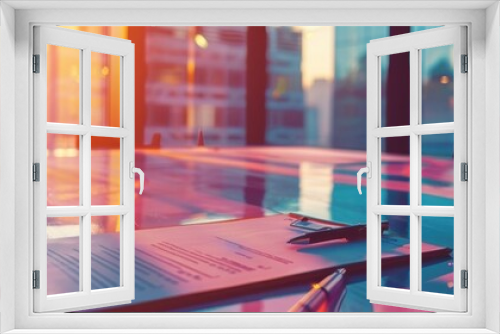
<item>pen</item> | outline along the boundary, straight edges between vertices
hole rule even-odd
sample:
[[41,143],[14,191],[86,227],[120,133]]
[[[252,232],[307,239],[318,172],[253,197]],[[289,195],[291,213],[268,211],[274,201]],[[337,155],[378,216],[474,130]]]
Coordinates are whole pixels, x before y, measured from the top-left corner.
[[[361,238],[366,236],[366,225],[354,225],[352,226],[348,226],[331,229],[316,231],[307,233],[293,238],[288,241],[288,243],[293,244],[313,244],[333,240],[340,239],[344,238],[351,239]],[[388,229],[388,222],[383,221],[381,225],[382,232],[383,231]]]
[[340,228],[325,230],[312,232],[290,239],[287,243],[294,244],[313,244],[321,242],[326,241],[344,238],[353,238],[361,236],[362,234],[366,234],[366,225],[353,225],[355,226],[340,227]]
[[337,270],[332,274],[323,279],[321,282],[313,284],[311,290],[306,294],[294,305],[287,312],[325,312],[331,310],[336,312],[340,309],[340,305],[346,293],[345,285],[345,276],[346,270],[342,268]]

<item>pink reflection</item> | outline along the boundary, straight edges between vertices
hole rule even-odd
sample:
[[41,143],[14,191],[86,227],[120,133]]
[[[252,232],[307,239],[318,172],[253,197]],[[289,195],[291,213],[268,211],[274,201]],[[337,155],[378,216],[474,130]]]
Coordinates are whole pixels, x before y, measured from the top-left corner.
[[[359,152],[351,154],[338,150],[327,150],[333,153],[340,152],[338,159],[335,154],[326,159],[324,158],[325,150],[320,150],[312,148],[308,150],[308,155],[304,156],[305,149],[299,149],[295,152],[289,151],[287,159],[281,161],[280,156],[267,157],[261,153],[257,152],[256,157],[262,161],[256,162],[245,161],[246,157],[254,159],[253,149],[249,149],[245,155],[242,148],[238,151],[240,159],[233,159],[226,157],[225,149],[219,149],[215,151],[207,149],[181,149],[159,150],[148,150],[147,153],[179,160],[207,164],[219,165],[225,168],[239,168],[259,172],[299,177],[298,167],[302,161],[311,161],[315,163],[324,163],[328,161],[330,165],[334,166],[338,164],[347,163],[360,162],[361,158]],[[453,186],[437,186],[422,184],[422,191],[427,194],[449,198],[453,198]],[[409,189],[409,184],[405,181],[384,180],[383,185],[383,189],[407,192]],[[437,175],[445,175],[446,179],[441,181],[447,181],[450,172],[445,172],[453,167],[451,163],[445,164],[439,159],[428,158],[427,163],[431,165],[437,162],[436,168],[442,172]],[[388,167],[383,169],[384,175],[405,176],[409,176],[409,168],[399,165],[395,167]],[[357,179],[355,175],[343,175],[335,175],[335,183],[357,185]],[[388,159],[383,158],[384,162],[389,162],[401,161],[393,156],[389,155]],[[283,148],[276,147],[267,149],[271,152],[281,150]],[[424,179],[429,175],[434,175],[428,170],[424,170]],[[297,156],[301,156],[303,160],[292,159]],[[360,167],[352,167],[349,169],[357,171]],[[366,180],[362,179],[363,185],[366,185]],[[226,149],[230,152],[234,152],[234,149]],[[287,166],[282,166],[283,162],[287,162]],[[264,151],[266,148],[260,148],[259,151]],[[315,152],[318,156],[310,154]],[[272,165],[273,161],[276,165]],[[434,176],[429,179],[434,179]]]
[[[189,148],[183,149],[137,150],[138,157],[136,164],[141,166],[146,173],[145,195],[136,197],[136,223],[139,228],[149,228],[241,218],[256,217],[272,213],[265,209],[266,204],[279,200],[281,192],[289,193],[291,204],[300,202],[301,209],[313,208],[330,211],[333,204],[326,197],[333,195],[336,185],[350,185],[355,197],[356,172],[364,162],[365,152],[343,150],[294,147],[242,148]],[[95,148],[92,157],[92,204],[118,204],[120,184],[119,150]],[[67,203],[78,193],[78,164],[64,163],[64,173],[59,169],[49,169],[49,178],[61,181],[48,186],[50,192],[59,194],[60,202]],[[401,158],[392,154],[383,158],[387,166],[384,170],[385,175],[398,176],[406,175],[407,169],[401,167]],[[442,181],[446,181],[452,173],[450,164],[441,159],[427,158],[423,164],[430,169],[441,169]],[[424,193],[453,199],[453,186],[447,187],[424,184],[422,188]],[[406,191],[409,184],[405,181],[388,179],[384,183],[385,190]],[[77,163],[78,157],[56,158],[49,152],[48,159],[72,159]],[[270,181],[287,177],[288,183]],[[392,162],[398,162],[398,168],[391,167]],[[323,194],[321,199],[314,194]]]
[[[423,253],[434,251],[438,250],[439,248],[438,246],[422,242],[421,249]],[[397,251],[402,253],[405,254],[410,254],[410,246],[411,245],[407,244],[397,248]]]
[[92,148],[91,155],[91,205],[121,205],[120,186],[120,166],[121,162],[120,147],[120,138],[91,137]]
[[73,135],[47,134],[47,206],[80,205],[79,190],[79,136]]
[[445,274],[431,280],[432,281],[438,282],[445,283],[448,288],[453,288],[454,286],[454,274],[452,271],[451,273]]
[[433,312],[419,310],[406,308],[400,307],[391,306],[376,304],[372,304],[373,306],[373,312],[420,312],[427,312],[431,313]]

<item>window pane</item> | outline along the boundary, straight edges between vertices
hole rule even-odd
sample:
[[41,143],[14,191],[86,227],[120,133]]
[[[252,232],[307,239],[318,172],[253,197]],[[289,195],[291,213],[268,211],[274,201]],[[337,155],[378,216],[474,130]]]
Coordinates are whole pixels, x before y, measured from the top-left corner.
[[102,53],[91,52],[91,110],[91,125],[120,127],[120,86],[121,82],[120,75],[120,63],[121,57]]
[[[389,55],[380,57],[381,91],[381,123],[382,127],[399,126],[409,125],[410,121],[410,68],[409,64],[410,52],[404,52],[402,53]],[[387,65],[387,76],[384,72]]]
[[382,161],[381,170],[381,205],[409,205],[409,193],[410,185],[409,181],[410,171],[410,165],[409,146],[410,140],[408,135],[403,137],[397,137],[381,138],[381,144]]
[[[387,238],[386,242],[397,243],[397,250],[404,254],[408,254],[408,257],[402,257],[397,261],[388,261],[381,267],[381,286],[402,289],[409,289],[410,279],[410,264],[409,260],[410,252],[410,216],[382,216],[382,221],[389,221],[389,229],[384,236]],[[384,257],[382,249],[381,250],[382,257]]]
[[426,246],[430,244],[448,248],[453,252],[454,244],[454,217],[421,217],[422,243],[422,291],[446,294],[454,294],[454,276],[453,272],[454,266],[452,254],[449,258],[438,260],[428,256],[424,257],[423,251],[425,250]]
[[454,134],[437,134],[435,135],[421,135],[422,155],[422,205],[445,206],[454,206]]
[[421,100],[422,112],[421,119],[423,124],[430,123],[453,122],[454,118],[454,89],[453,46],[449,45],[421,50],[422,86],[422,102]]
[[47,294],[51,295],[56,294],[74,292],[80,291],[80,217],[49,217],[47,220]]
[[76,135],[47,134],[47,206],[68,206],[72,205],[76,206],[80,205],[80,201],[79,194],[80,190],[79,179],[79,143],[80,137]]
[[78,124],[80,121],[79,109],[80,111],[80,89],[79,85],[80,75],[80,50],[61,46],[47,45],[47,121],[50,122]]
[[91,220],[92,224],[91,264],[91,286],[92,290],[116,287],[121,286],[120,281],[120,238],[121,216],[92,216]]
[[120,194],[120,165],[121,161],[120,154],[120,138],[96,137],[92,137],[91,140],[92,149],[91,154],[91,176],[92,180],[91,191],[92,196],[91,201],[92,205],[121,205]]

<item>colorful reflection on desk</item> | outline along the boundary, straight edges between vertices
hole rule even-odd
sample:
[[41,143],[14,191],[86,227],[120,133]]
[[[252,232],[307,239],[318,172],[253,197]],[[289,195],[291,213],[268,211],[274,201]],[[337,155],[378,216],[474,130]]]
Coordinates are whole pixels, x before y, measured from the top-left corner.
[[[365,153],[355,151],[294,147],[248,147],[244,148],[203,148],[140,150],[136,151],[136,165],[140,165],[146,174],[145,193],[141,196],[136,195],[136,229],[151,229],[169,226],[199,224],[217,221],[258,217],[283,212],[296,212],[325,219],[355,224],[366,222],[366,195],[359,196],[356,190],[356,172],[364,163]],[[115,173],[119,168],[118,149],[99,151],[91,165],[99,170],[99,177],[92,180],[99,183],[99,187],[92,190],[92,198],[105,198],[119,187]],[[425,161],[424,180],[429,186],[424,188],[424,196],[436,197],[443,203],[453,201],[450,190],[441,184],[452,184],[451,173],[443,173],[446,177],[436,179],[435,174],[425,172],[436,168],[452,170],[452,165],[445,158],[427,157]],[[426,291],[453,293],[453,263],[451,259],[444,263],[436,264],[422,268]],[[436,224],[426,221],[431,233],[424,233],[424,241],[453,248],[449,224]],[[344,308],[352,311],[357,308],[350,303],[360,303],[356,295],[361,292],[365,301],[359,311],[370,311],[363,289],[358,283],[349,286]],[[383,159],[387,176],[397,176],[405,168],[390,168],[403,164],[406,158],[388,154]],[[119,228],[116,222],[103,219],[92,219],[92,233],[115,233]],[[49,221],[50,237],[63,237],[65,233],[75,235],[64,222],[56,219]],[[391,269],[386,277],[401,286],[408,283],[408,273],[403,270]],[[52,168],[49,177],[71,177],[78,180],[78,170],[67,171],[70,164],[62,164],[64,171]],[[402,194],[402,181],[393,180],[384,183],[384,193],[389,195],[393,193]],[[398,229],[399,223],[390,221],[392,233],[401,237],[407,237],[405,229]],[[49,154],[47,159],[76,159],[70,156],[63,158]],[[432,187],[433,182],[440,183],[439,187]],[[58,188],[51,188],[49,192],[57,192]],[[207,307],[218,309],[223,305]]]

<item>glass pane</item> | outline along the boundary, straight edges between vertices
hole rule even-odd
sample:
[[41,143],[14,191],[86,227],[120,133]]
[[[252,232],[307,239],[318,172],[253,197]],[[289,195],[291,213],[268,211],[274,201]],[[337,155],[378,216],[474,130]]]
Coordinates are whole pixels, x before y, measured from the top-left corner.
[[121,205],[120,192],[120,165],[121,161],[120,154],[120,138],[96,137],[92,137],[91,140],[92,149],[91,154],[91,176],[92,180],[91,191],[92,196],[91,201],[91,205]]
[[91,286],[92,290],[99,289],[117,287],[121,286],[120,281],[120,232],[121,216],[91,216],[92,228],[91,259]]
[[422,86],[422,111],[421,120],[423,124],[430,123],[449,122],[453,122],[454,118],[454,86],[453,49],[452,45],[426,49],[421,49]]
[[435,135],[425,135],[421,136],[422,164],[422,205],[445,206],[454,206],[454,134],[437,134]]
[[61,46],[47,45],[47,122],[79,124],[80,120],[79,112],[80,108],[80,89],[79,85],[80,73],[80,50]]
[[[387,287],[405,289],[409,289],[410,281],[410,243],[409,239],[410,229],[410,216],[382,216],[382,221],[388,221],[389,225],[389,229],[384,235],[381,252],[383,258],[387,258],[382,262],[381,271],[381,287]],[[398,258],[388,259],[395,252]]]
[[[381,74],[381,123],[382,127],[399,126],[410,125],[410,69],[409,62],[410,52],[403,52],[405,53],[394,54],[380,57]],[[387,75],[383,75],[385,67],[388,62]]]
[[80,238],[80,217],[47,217],[47,294],[51,295],[56,294],[74,292],[80,291]]
[[91,125],[119,127],[120,123],[120,63],[121,57],[102,53],[92,52],[91,57]]
[[454,276],[453,272],[454,268],[453,261],[454,235],[454,217],[421,217],[422,243],[422,252],[430,245],[435,245],[448,248],[451,252],[449,257],[443,257],[442,254],[428,255],[426,256],[422,253],[422,291],[449,294],[454,294]]
[[47,134],[47,206],[68,206],[72,205],[76,206],[80,205],[79,190],[79,143],[80,137],[76,135]]
[[410,139],[408,135],[403,137],[395,137],[381,138],[381,155],[382,159],[381,170],[381,205],[409,205],[409,193],[410,185],[409,181],[410,171],[410,160],[409,151]]

